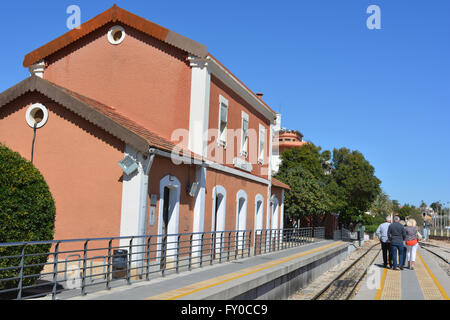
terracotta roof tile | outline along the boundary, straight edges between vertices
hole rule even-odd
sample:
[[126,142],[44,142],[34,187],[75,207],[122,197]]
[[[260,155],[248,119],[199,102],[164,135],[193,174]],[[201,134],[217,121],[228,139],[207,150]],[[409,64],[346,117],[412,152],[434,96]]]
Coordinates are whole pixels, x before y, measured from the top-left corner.
[[282,182],[277,179],[272,177],[272,186],[281,188],[285,189],[290,190],[290,186]]

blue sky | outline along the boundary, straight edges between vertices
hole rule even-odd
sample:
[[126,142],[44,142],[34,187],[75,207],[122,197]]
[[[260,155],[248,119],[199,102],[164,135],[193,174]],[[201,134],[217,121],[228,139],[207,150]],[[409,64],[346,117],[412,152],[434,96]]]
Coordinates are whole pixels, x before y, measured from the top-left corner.
[[[301,131],[307,140],[326,149],[345,147],[362,152],[375,168],[383,189],[393,199],[417,205],[423,200],[429,204],[433,201],[450,202],[450,0],[400,0],[390,1],[370,0],[225,1],[149,1],[127,0],[63,1],[19,1],[2,1],[0,5],[0,23],[4,39],[0,56],[2,63],[1,92],[27,77],[29,72],[21,65],[26,54],[66,32],[67,7],[74,4],[81,7],[82,23],[116,4],[125,9],[206,45],[208,50],[254,91],[264,93],[264,99],[273,109],[282,113],[284,127]],[[367,7],[373,4],[381,8],[381,30],[370,30],[366,27]]]

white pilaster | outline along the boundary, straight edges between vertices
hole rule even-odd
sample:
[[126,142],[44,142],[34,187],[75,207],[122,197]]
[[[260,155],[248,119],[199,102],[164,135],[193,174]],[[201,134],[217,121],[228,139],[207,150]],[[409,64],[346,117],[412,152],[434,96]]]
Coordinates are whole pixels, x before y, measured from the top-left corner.
[[205,59],[201,59],[190,55],[189,59],[192,69],[191,92],[190,111],[189,134],[189,149],[193,152],[200,155],[206,156],[208,135],[209,117],[210,86],[211,74],[208,68],[208,63]]
[[198,166],[196,169],[196,181],[199,182],[199,188],[195,197],[194,212],[194,218],[193,231],[194,233],[199,232],[204,232],[204,221],[205,207],[206,185],[206,174],[207,170],[206,167]]
[[[135,149],[128,145],[126,145],[125,154],[131,157],[138,162],[138,169],[130,175],[123,174],[122,191],[122,206],[121,213],[120,236],[123,237],[141,235],[145,233],[146,213],[147,212],[146,208],[142,211],[142,195],[143,189],[148,181],[148,176],[145,171],[145,170],[149,164],[150,159],[143,159],[142,155],[138,153]],[[129,245],[129,239],[120,240],[120,245]]]

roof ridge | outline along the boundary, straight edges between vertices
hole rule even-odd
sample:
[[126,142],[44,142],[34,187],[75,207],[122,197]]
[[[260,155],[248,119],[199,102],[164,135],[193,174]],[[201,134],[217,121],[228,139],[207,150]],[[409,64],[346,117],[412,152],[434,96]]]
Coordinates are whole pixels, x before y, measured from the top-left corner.
[[195,41],[170,30],[153,22],[114,5],[114,6],[87,21],[80,25],[80,28],[75,28],[67,32],[26,55],[23,62],[23,67],[28,67],[55,53],[110,22],[115,22],[119,21],[128,26],[150,36],[189,53],[203,58],[207,56],[207,51],[205,46]]

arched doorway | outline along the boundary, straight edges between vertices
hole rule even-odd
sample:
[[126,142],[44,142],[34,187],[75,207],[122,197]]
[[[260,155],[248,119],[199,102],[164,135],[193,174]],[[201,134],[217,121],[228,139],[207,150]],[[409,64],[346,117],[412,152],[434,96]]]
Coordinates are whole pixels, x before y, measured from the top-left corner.
[[217,186],[213,189],[212,222],[211,231],[215,233],[216,240],[214,246],[215,244],[215,250],[216,254],[220,254],[222,248],[224,244],[224,238],[223,240],[224,234],[220,231],[225,231],[226,207],[226,190],[221,186]]
[[262,195],[258,194],[255,198],[255,225],[254,227],[255,231],[260,230],[263,228],[263,207],[264,199]]
[[254,226],[253,239],[253,243],[256,245],[257,242],[261,243],[263,231],[262,232],[263,227],[264,203],[264,199],[262,195],[258,194],[255,198],[255,209]]
[[162,270],[167,263],[166,258],[174,255],[177,249],[176,236],[173,235],[178,233],[179,215],[179,207],[181,184],[179,180],[174,175],[166,175],[160,182],[160,193],[158,227],[158,235],[161,235],[158,239],[158,255],[160,258],[160,265]]
[[279,229],[279,203],[278,199],[274,196],[273,195],[272,205],[271,224],[271,229]]
[[[247,195],[244,190],[240,190],[237,194],[236,201],[236,230],[241,231],[247,230],[246,229],[247,206]],[[238,241],[239,249],[241,249],[242,250],[245,246],[244,232],[239,232],[238,235]]]

